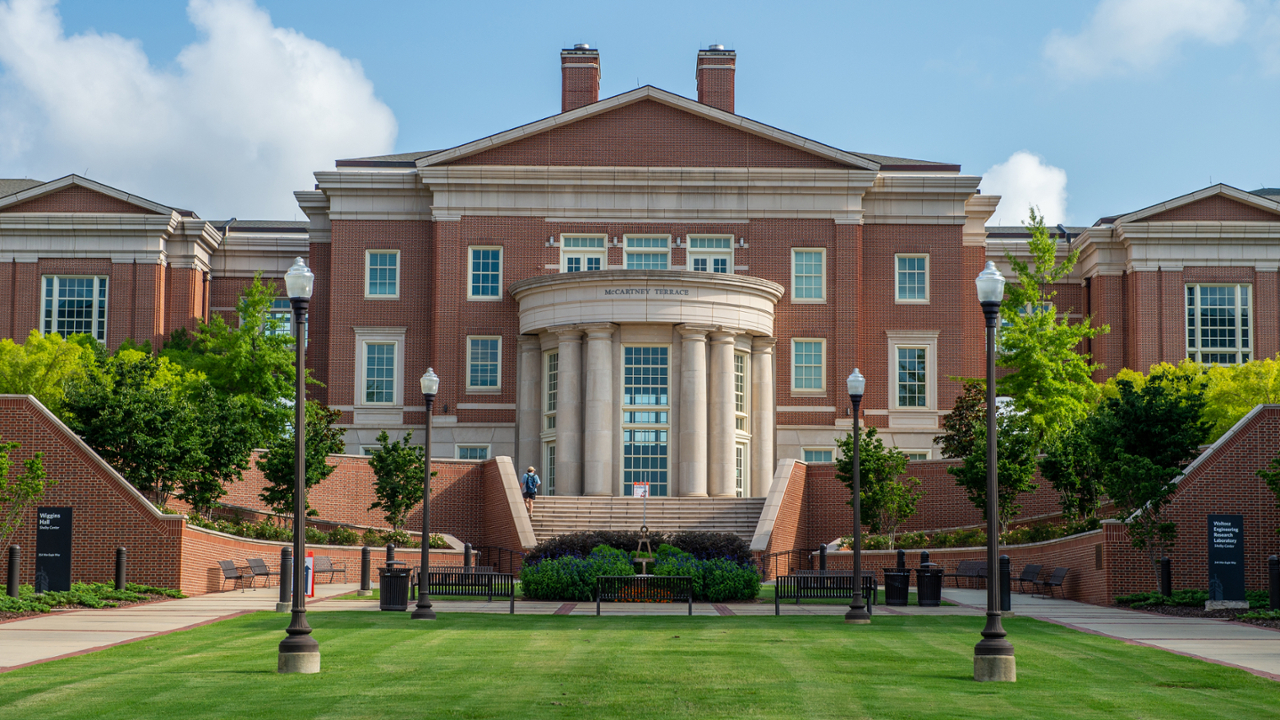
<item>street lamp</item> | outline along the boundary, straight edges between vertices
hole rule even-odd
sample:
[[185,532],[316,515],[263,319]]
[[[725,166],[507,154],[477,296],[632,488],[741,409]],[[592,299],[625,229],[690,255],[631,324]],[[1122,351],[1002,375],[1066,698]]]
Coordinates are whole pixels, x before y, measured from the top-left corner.
[[306,401],[305,378],[305,328],[309,300],[312,294],[315,276],[306,266],[302,258],[298,257],[283,277],[294,315],[295,371],[294,431],[295,435],[294,544],[292,615],[286,638],[279,644],[278,673],[318,673],[320,669],[319,643],[311,636],[311,630],[306,619],[305,598],[306,594],[305,575],[305,411]]
[[862,593],[862,541],[860,483],[860,435],[859,410],[865,388],[865,378],[856,367],[847,379],[847,389],[853,408],[854,445],[853,456],[853,471],[854,485],[853,490],[854,514],[854,595],[845,617],[846,623],[867,624],[871,623],[871,617],[866,609]]
[[429,598],[430,539],[429,526],[429,510],[430,492],[432,413],[434,400],[439,388],[440,379],[431,367],[420,379],[421,391],[424,397],[426,409],[425,455],[421,541],[421,567],[419,575],[419,591],[417,605],[411,616],[414,619],[435,620],[436,616]]
[[995,334],[1004,293],[1005,280],[992,261],[988,261],[984,269],[975,280],[979,300],[985,317],[987,366],[986,387],[987,436],[987,621],[982,633],[983,639],[976,644],[974,652],[974,679],[978,681],[1016,681],[1016,667],[1013,646],[1006,639],[1006,632],[1002,626],[998,600],[999,537],[996,433],[995,370]]

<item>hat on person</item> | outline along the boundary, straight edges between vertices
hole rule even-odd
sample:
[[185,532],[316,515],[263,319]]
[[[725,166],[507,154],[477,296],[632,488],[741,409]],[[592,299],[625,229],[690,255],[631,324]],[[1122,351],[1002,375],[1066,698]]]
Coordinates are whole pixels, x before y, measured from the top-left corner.
[[531,473],[535,471],[535,469],[533,466],[529,466],[527,470],[527,472]]

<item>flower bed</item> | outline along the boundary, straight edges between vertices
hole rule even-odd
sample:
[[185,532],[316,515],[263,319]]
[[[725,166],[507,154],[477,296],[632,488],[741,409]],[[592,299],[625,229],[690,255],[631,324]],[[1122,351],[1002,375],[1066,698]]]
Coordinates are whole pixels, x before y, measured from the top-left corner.
[[[594,599],[596,578],[600,576],[626,576],[635,574],[631,553],[601,543],[585,555],[570,554],[548,557],[547,547],[533,562],[527,561],[521,573],[523,595],[530,599],[587,602]],[[752,600],[759,594],[760,580],[753,563],[741,563],[734,557],[699,558],[672,545],[662,544],[657,549],[653,574],[660,576],[690,576],[693,580],[694,601],[717,602]],[[581,539],[576,539],[553,546],[558,549],[570,547]]]
[[[898,535],[895,544],[888,535],[863,535],[863,550],[879,550],[902,549],[907,550],[945,548],[978,547],[987,545],[987,533],[981,529],[961,529],[934,533],[920,532],[909,532]],[[1000,535],[1001,545],[1020,545],[1047,541],[1097,530],[1101,525],[1097,517],[1086,520],[1058,525],[1048,524],[1030,525],[1013,528]],[[839,544],[841,550],[853,550],[853,535],[841,537]]]
[[114,586],[104,583],[73,583],[69,591],[49,592],[37,595],[32,585],[20,585],[18,598],[0,595],[0,617],[9,618],[50,612],[53,608],[70,607],[109,608],[118,607],[121,603],[130,604],[145,603],[167,598],[186,598],[180,591],[131,583],[122,591],[115,590]]

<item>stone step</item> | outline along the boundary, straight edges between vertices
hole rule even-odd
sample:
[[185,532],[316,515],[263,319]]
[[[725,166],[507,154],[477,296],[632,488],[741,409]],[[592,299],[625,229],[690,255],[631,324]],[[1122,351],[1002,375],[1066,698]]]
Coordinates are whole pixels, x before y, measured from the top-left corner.
[[764,498],[650,498],[647,502],[641,499],[610,497],[541,497],[535,504],[532,522],[535,536],[539,541],[562,534],[591,530],[638,530],[642,523],[653,530],[663,532],[689,531],[728,532],[750,541],[764,506]]

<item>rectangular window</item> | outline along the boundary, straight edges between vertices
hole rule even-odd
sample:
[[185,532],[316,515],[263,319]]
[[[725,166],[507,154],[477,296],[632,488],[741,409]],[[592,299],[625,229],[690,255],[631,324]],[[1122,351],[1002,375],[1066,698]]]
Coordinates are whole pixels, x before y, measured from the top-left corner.
[[631,497],[635,482],[649,482],[649,494],[655,496],[666,496],[668,491],[669,379],[669,346],[624,346],[623,351],[623,494]]
[[792,302],[807,303],[825,303],[825,249],[792,249]]
[[556,447],[555,443],[546,443],[545,448],[544,457],[543,478],[546,488],[545,494],[549,496],[555,495],[556,468]]
[[803,451],[805,462],[814,463],[828,463],[833,462],[834,449],[810,448],[805,448]]
[[395,367],[396,347],[395,343],[366,343],[365,374],[365,404],[393,404],[395,400]]
[[906,255],[900,254],[895,256],[896,272],[896,301],[900,303],[925,303],[929,302],[928,281],[928,255]]
[[930,459],[931,451],[927,450],[919,451],[907,450],[903,450],[902,453],[907,457],[908,461],[926,461]]
[[468,286],[468,300],[501,300],[502,247],[469,247]]
[[571,272],[596,271],[604,269],[606,257],[606,238],[602,236],[561,236],[561,272]]
[[274,298],[271,309],[267,314],[268,323],[264,330],[264,334],[271,336],[292,336],[292,319],[293,315],[290,300],[286,298]]
[[545,354],[545,374],[544,429],[553,430],[556,426],[556,410],[558,398],[558,351],[553,351]]
[[360,446],[361,454],[364,456],[371,456],[375,454],[380,448],[380,446],[374,445],[372,446],[367,445],[363,446]]
[[108,277],[86,277],[44,276],[43,318],[43,333],[48,334],[55,333],[66,337],[73,334],[88,334],[100,342],[106,342],[107,296]]
[[1187,315],[1187,352],[1190,359],[1209,364],[1238,364],[1250,361],[1252,352],[1251,341],[1251,285],[1186,285]]
[[746,356],[742,353],[734,353],[734,391],[735,413],[735,424],[736,430],[746,432],[748,421],[746,395]]
[[732,237],[710,236],[692,236],[688,236],[688,269],[693,271],[729,274],[733,273],[733,241]]
[[366,298],[398,298],[398,268],[399,250],[366,250],[366,281],[365,294]]
[[825,393],[825,339],[792,339],[792,390],[819,393]]
[[738,497],[745,497],[748,490],[747,487],[747,444],[738,442],[735,446],[735,495]]
[[927,394],[927,347],[897,347],[897,408],[924,408],[928,407]]
[[625,261],[625,269],[652,270],[668,270],[669,242],[669,236],[663,236],[626,236],[625,241],[626,256]]
[[500,390],[500,359],[501,337],[487,337],[467,336],[467,390]]
[[489,445],[459,445],[457,448],[457,459],[462,460],[488,460]]

